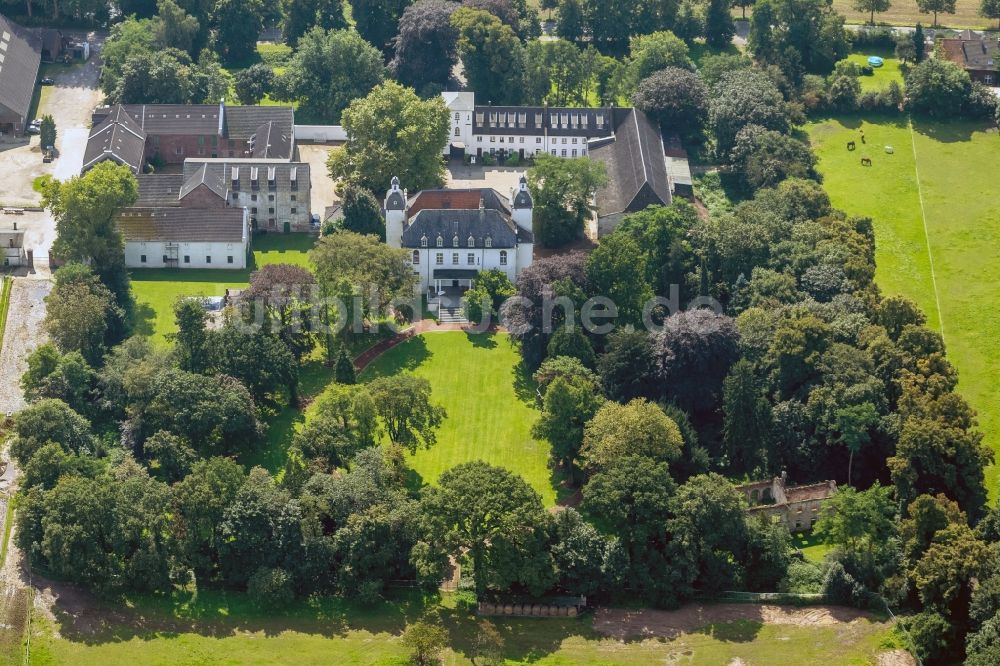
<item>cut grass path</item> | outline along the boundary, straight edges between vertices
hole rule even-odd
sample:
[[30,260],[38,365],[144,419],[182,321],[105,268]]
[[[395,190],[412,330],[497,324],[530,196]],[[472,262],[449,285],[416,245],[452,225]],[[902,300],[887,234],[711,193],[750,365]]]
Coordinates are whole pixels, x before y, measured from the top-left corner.
[[459,463],[480,460],[503,467],[522,476],[540,494],[547,507],[556,503],[556,490],[548,463],[549,446],[531,437],[531,427],[539,415],[535,405],[535,384],[521,367],[519,356],[505,333],[471,334],[456,331],[426,333],[415,337],[389,350],[372,362],[361,375],[362,382],[407,371],[428,379],[432,386],[432,399],[446,408],[447,416],[437,435],[437,443],[429,449],[420,449],[407,461],[423,483],[436,483],[441,473]]
[[[917,302],[927,313],[929,326],[944,332],[949,358],[959,371],[959,391],[975,409],[988,446],[1000,454],[1000,386],[994,381],[1000,371],[1000,275],[996,273],[997,249],[1000,245],[1000,201],[994,196],[996,171],[989,167],[1000,153],[1000,134],[977,123],[914,121],[912,126],[904,119],[847,117],[817,121],[807,128],[820,161],[818,166],[834,205],[854,214],[873,218],[876,236],[877,281],[885,294],[903,294]],[[992,499],[999,495],[1000,466],[987,469],[987,485]],[[868,143],[852,153],[846,150],[846,141],[857,138],[863,126]],[[859,165],[861,153],[872,157],[872,168]],[[885,154],[883,145],[893,145],[893,155]]]

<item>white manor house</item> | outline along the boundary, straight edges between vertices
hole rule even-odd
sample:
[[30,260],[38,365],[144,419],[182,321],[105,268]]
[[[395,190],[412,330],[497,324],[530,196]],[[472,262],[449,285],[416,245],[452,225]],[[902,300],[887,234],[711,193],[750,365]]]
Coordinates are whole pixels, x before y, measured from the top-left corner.
[[532,230],[532,201],[523,175],[511,199],[490,188],[424,190],[412,196],[400,187],[399,178],[393,177],[384,200],[387,244],[392,247],[406,249],[421,292],[426,294],[432,287],[436,295],[449,289],[462,290],[469,287],[480,270],[500,269],[513,282],[521,271],[532,263],[534,242]]

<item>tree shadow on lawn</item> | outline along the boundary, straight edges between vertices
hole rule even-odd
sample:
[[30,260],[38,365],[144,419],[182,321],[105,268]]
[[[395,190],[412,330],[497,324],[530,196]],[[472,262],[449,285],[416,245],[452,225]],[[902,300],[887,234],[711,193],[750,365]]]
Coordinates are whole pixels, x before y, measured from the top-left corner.
[[496,339],[496,332],[492,330],[476,332],[467,330],[465,332],[467,340],[476,348],[493,349],[498,346]]
[[185,633],[214,638],[224,638],[247,632],[260,632],[274,638],[287,630],[330,638],[344,637],[350,630],[400,635],[408,624],[417,620],[426,607],[440,602],[437,594],[425,595],[417,590],[388,590],[387,600],[371,605],[363,605],[332,596],[315,597],[297,602],[285,610],[258,609],[245,593],[219,590],[185,591],[123,599],[103,600],[75,586],[36,578],[36,587],[51,589],[56,599],[52,608],[59,633],[64,639],[89,645],[128,641],[135,638],[146,640],[175,637]]
[[706,635],[723,642],[731,642],[748,643],[754,641],[763,627],[763,622],[741,619],[730,622],[710,624],[697,631],[697,633]]
[[587,616],[576,618],[515,618],[498,616],[481,618],[462,610],[445,609],[441,613],[442,622],[449,634],[449,647],[471,659],[475,653],[479,622],[487,621],[493,624],[504,641],[503,657],[516,663],[534,662],[559,651],[564,640],[570,637],[577,636],[590,640],[599,640],[603,638],[591,628],[591,618]]
[[382,377],[392,376],[404,371],[412,371],[424,364],[434,355],[428,348],[422,335],[417,335],[384,352],[371,363],[362,373],[363,382]]
[[143,303],[135,302],[132,312],[132,319],[133,333],[138,335],[151,336],[155,333],[156,310],[147,303]]
[[991,129],[993,125],[984,121],[950,120],[945,122],[914,116],[912,120],[913,130],[941,143],[969,142],[972,138],[973,133],[987,131]]
[[535,409],[540,409],[540,398],[538,392],[538,387],[533,377],[533,372],[521,362],[512,367],[512,383],[516,398],[524,403],[529,405]]

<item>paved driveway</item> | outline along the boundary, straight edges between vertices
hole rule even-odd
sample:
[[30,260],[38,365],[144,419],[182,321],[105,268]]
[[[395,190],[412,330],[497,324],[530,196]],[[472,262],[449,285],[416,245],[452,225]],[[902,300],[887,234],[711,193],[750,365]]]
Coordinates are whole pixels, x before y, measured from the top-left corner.
[[0,201],[9,205],[37,205],[41,195],[33,190],[33,182],[39,175],[50,174],[60,180],[65,180],[79,173],[89,129],[91,113],[102,97],[98,84],[100,61],[97,49],[104,39],[92,36],[93,55],[87,63],[70,66],[48,66],[45,73],[57,82],[52,86],[43,87],[36,117],[51,113],[56,123],[57,133],[56,146],[57,158],[53,163],[43,164],[39,136],[0,144],[0,159],[4,164],[3,177],[0,181]]
[[340,202],[334,191],[334,183],[328,174],[326,163],[331,149],[336,146],[332,144],[297,144],[300,160],[309,163],[311,175],[311,212],[322,216],[326,207]]

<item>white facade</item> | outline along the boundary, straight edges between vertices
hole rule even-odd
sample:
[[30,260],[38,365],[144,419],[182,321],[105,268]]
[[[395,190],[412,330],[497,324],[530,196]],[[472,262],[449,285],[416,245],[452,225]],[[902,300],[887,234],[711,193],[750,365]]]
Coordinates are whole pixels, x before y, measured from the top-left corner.
[[208,269],[247,269],[247,258],[249,250],[248,242],[229,243],[223,242],[184,242],[162,241],[126,241],[125,246],[125,261],[128,268],[162,268],[166,267]]

